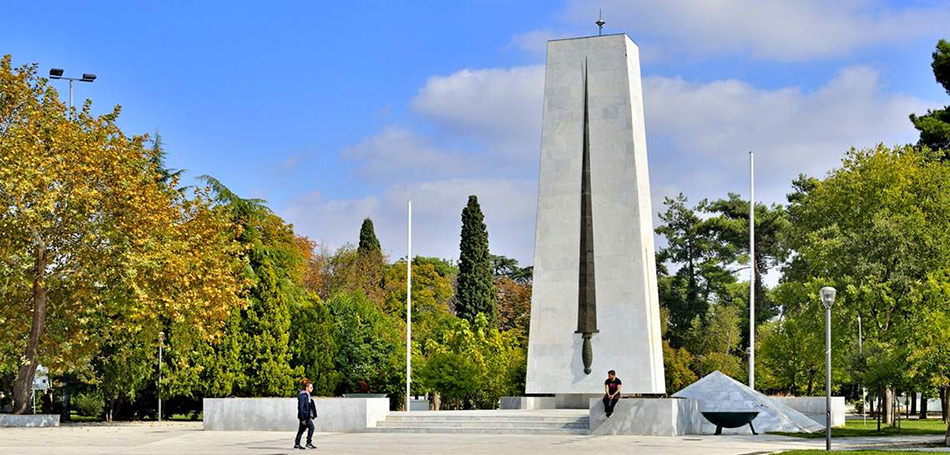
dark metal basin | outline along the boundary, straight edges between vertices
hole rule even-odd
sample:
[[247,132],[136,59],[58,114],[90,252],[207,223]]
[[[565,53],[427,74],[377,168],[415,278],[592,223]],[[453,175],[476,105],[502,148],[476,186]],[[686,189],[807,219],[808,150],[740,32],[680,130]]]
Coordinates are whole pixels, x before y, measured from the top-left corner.
[[755,436],[756,433],[752,422],[759,413],[758,411],[749,411],[747,412],[701,412],[702,415],[711,423],[717,426],[715,434],[720,435],[722,428],[737,428],[748,424]]

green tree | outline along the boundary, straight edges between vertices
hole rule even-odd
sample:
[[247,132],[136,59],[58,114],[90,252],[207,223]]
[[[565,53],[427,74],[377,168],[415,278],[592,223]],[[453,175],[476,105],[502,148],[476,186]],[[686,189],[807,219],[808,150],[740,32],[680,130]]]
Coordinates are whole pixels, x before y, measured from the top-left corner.
[[233,392],[242,396],[281,396],[294,393],[299,373],[291,367],[291,353],[289,348],[290,308],[302,295],[301,283],[305,257],[291,227],[265,207],[264,201],[240,198],[220,182],[208,175],[202,178],[213,188],[217,202],[229,211],[232,221],[238,228],[238,241],[243,248],[243,256],[247,264],[242,274],[245,281],[249,284],[245,307],[242,311],[238,329],[230,334],[239,338],[241,371]]
[[698,380],[699,378],[691,367],[695,360],[693,355],[686,348],[672,348],[669,344],[669,342],[664,340],[663,345],[664,365],[667,393],[671,394],[676,392]]
[[449,351],[434,354],[425,364],[420,373],[420,380],[440,393],[443,402],[456,408],[462,407],[462,399],[479,389],[479,373],[477,365],[468,356]]
[[301,367],[304,375],[314,386],[314,395],[332,396],[340,380],[340,373],[336,370],[334,362],[339,349],[340,341],[336,326],[328,307],[313,293],[291,307],[292,315],[289,341],[293,365]]
[[[126,136],[116,124],[119,108],[99,117],[92,116],[89,100],[78,110],[69,111],[44,79],[37,77],[35,64],[13,69],[9,55],[0,59],[0,255],[0,321],[5,329],[0,334],[0,354],[16,353],[16,357],[0,359],[1,363],[15,368],[14,411],[22,414],[29,404],[29,387],[41,361],[53,374],[85,369],[100,348],[118,349],[116,358],[138,358],[126,348],[140,349],[154,340],[167,321],[191,330],[194,339],[209,339],[216,334],[230,310],[239,304],[239,282],[234,278],[227,221],[200,195],[191,200],[173,188],[178,182],[164,182],[159,156],[145,147],[146,136]],[[119,336],[107,339],[109,331]]]
[[[927,114],[919,116],[910,113],[910,119],[914,126],[920,133],[919,145],[928,147],[933,150],[950,150],[950,106],[940,109],[928,110]],[[932,68],[936,80],[950,95],[950,42],[940,39],[933,54]]]
[[[661,224],[655,231],[666,238],[668,244],[657,252],[659,297],[661,305],[667,308],[670,316],[667,335],[672,347],[684,346],[695,319],[705,317],[711,304],[732,298],[728,286],[736,282],[736,278],[723,262],[724,249],[733,249],[730,245],[720,242],[700,215],[705,212],[708,204],[705,200],[693,207],[688,206],[687,197],[680,193],[675,199],[665,198],[666,211],[660,214]],[[667,274],[665,264],[679,266],[673,275]]]
[[429,381],[434,378],[426,372],[432,372],[427,363],[446,353],[451,353],[470,360],[476,368],[469,377],[474,387],[462,396],[453,395],[448,401],[456,406],[483,408],[494,408],[501,396],[523,393],[526,370],[526,354],[516,335],[510,332],[501,332],[489,322],[485,314],[479,313],[472,324],[461,318],[443,319],[434,336],[427,340],[421,350],[425,357],[422,368],[422,387],[445,394],[438,381]]
[[380,244],[375,234],[373,222],[370,218],[365,218],[362,223],[359,236],[358,252],[362,256],[373,254],[381,254],[381,249]]
[[455,309],[458,316],[473,322],[477,314],[482,313],[492,321],[496,320],[495,293],[492,270],[492,263],[489,249],[488,234],[483,215],[476,196],[472,195],[468,200],[467,206],[462,210],[462,222],[456,304]]
[[[784,238],[790,225],[784,209],[781,205],[768,205],[757,203],[755,209],[755,255],[753,263],[755,268],[755,304],[756,326],[774,317],[780,312],[778,306],[772,301],[762,280],[762,276],[780,265],[786,259],[789,252]],[[748,255],[749,225],[749,201],[743,199],[737,194],[729,193],[727,199],[722,199],[711,202],[706,208],[709,212],[717,215],[706,220],[705,224],[719,244],[717,250],[723,256],[721,260],[725,263],[740,262],[749,263]]]
[[[950,238],[950,216],[946,209],[950,202],[950,169],[935,152],[911,147],[890,148],[880,146],[867,150],[852,150],[846,155],[841,168],[832,171],[823,181],[799,180],[801,184],[788,209],[793,223],[789,238],[796,253],[785,269],[784,280],[809,286],[810,297],[786,303],[789,312],[817,305],[817,288],[826,284],[834,285],[839,291],[834,315],[846,329],[837,331],[838,336],[856,340],[856,318],[862,316],[868,370],[888,373],[875,375],[875,382],[882,383],[887,397],[892,397],[894,388],[908,383],[901,369],[869,367],[892,364],[887,357],[907,360],[909,340],[919,331],[919,316],[937,303],[928,290],[928,282],[935,271],[946,270],[948,266]],[[877,355],[868,346],[878,346]],[[865,384],[870,382],[865,371]]]
[[374,303],[358,292],[337,294],[326,303],[333,319],[340,342],[334,363],[341,379],[337,386],[336,394],[360,392],[388,393],[392,403],[401,403],[405,395],[404,385],[405,357],[405,340],[403,336],[404,325],[397,319],[385,313]]

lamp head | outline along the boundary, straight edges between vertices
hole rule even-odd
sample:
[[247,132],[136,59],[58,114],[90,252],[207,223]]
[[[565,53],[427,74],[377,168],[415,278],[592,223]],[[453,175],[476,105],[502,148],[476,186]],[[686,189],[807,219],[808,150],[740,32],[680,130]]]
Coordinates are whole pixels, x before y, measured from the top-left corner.
[[63,76],[64,70],[60,68],[51,68],[49,72],[50,77],[56,79],[57,79]]
[[92,82],[98,77],[94,74],[88,73],[84,73],[81,79],[81,81],[86,82]]
[[828,286],[821,288],[819,292],[821,300],[826,309],[830,309],[834,302],[836,294],[836,289],[833,287]]

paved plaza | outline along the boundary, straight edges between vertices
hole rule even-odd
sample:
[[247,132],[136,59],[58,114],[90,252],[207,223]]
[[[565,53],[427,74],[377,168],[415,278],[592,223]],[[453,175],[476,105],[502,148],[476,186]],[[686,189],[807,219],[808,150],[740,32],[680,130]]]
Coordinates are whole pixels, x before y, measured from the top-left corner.
[[[823,448],[824,441],[820,439],[802,439],[768,435],[752,436],[712,436],[702,435],[673,438],[636,436],[485,435],[429,434],[320,433],[316,437],[317,453],[376,455],[410,454],[541,455],[618,454],[687,454],[691,455],[758,454],[790,449]],[[77,455],[98,454],[281,454],[304,453],[291,449],[294,432],[219,432],[203,431],[199,422],[177,423],[127,423],[111,425],[66,425],[56,428],[0,428],[0,454],[73,454]],[[884,448],[895,444],[916,445],[943,440],[939,435],[896,438],[853,438],[836,442],[836,448]]]

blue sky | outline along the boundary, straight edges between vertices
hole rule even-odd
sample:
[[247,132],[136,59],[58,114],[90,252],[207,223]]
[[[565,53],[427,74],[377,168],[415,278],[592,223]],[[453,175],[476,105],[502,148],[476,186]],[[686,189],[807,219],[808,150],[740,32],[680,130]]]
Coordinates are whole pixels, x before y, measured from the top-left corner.
[[100,79],[76,86],[76,99],[93,98],[95,113],[123,105],[120,123],[128,133],[161,132],[173,168],[187,169],[189,176],[212,174],[243,196],[262,197],[300,232],[333,248],[356,240],[361,218],[372,216],[384,247],[394,258],[405,254],[405,200],[414,199],[414,252],[456,258],[461,210],[469,193],[480,195],[494,252],[532,263],[545,40],[594,34],[598,8],[603,8],[607,33],[628,33],[641,47],[648,143],[655,212],[663,197],[683,191],[693,200],[747,191],[747,150],[757,151],[757,195],[781,203],[791,178],[801,172],[819,176],[836,164],[847,147],[915,141],[907,114],[950,103],[934,80],[928,64],[936,39],[950,37],[950,5],[943,1],[891,2],[880,0],[766,2],[751,0],[720,2],[703,0],[518,2],[487,0],[465,2],[283,2],[265,5],[259,2],[20,2],[5,6],[0,17],[0,53],[11,53],[16,63],[36,62],[44,75],[52,67],[64,67],[68,76],[93,71]]

